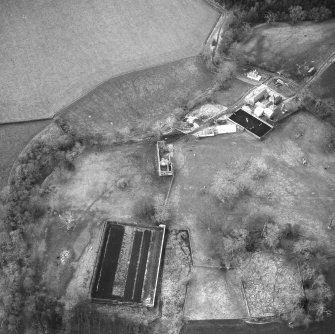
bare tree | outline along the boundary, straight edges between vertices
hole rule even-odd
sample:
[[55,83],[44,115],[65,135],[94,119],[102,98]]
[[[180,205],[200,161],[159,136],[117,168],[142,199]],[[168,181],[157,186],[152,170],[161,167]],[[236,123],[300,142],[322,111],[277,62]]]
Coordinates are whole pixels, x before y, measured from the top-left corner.
[[237,67],[235,62],[222,62],[219,67],[218,71],[216,75],[216,89],[221,89],[226,87],[236,74]]

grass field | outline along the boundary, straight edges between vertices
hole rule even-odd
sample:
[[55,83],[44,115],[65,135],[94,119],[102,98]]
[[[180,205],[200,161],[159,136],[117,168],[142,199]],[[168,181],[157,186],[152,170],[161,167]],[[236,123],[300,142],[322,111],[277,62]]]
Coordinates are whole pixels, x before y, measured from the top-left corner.
[[[141,225],[141,221],[135,214],[133,209],[136,202],[146,196],[153,200],[158,195],[166,196],[170,178],[160,178],[155,168],[156,156],[155,145],[146,143],[119,146],[98,151],[88,150],[80,155],[75,161],[75,170],[71,172],[57,169],[47,178],[43,185],[47,192],[40,201],[49,207],[48,213],[40,219],[35,231],[33,249],[35,256],[41,259],[40,272],[43,276],[49,293],[63,299],[66,310],[81,300],[89,298],[89,289],[99,245],[100,231],[104,220],[108,220]],[[152,321],[160,310],[163,323],[170,329],[164,333],[178,333],[177,329],[179,325],[185,296],[187,279],[190,272],[190,259],[188,238],[185,232],[175,233],[170,230],[167,237],[164,260],[164,271],[161,275],[157,295],[164,301],[163,308],[155,308],[151,309],[130,307],[129,305],[107,306],[102,312],[109,314],[119,313],[128,318]],[[128,285],[133,283],[142,284],[139,280],[140,274],[133,276],[141,267],[141,262],[147,263],[146,272],[141,274],[148,277],[143,283],[151,298],[153,289],[150,277],[155,281],[156,275],[150,275],[149,265],[143,256],[145,252],[143,247],[145,236],[141,248],[135,245],[127,256],[123,244],[111,245],[117,255],[121,248],[120,257],[125,259],[123,263],[128,269],[127,279],[123,283],[125,295],[128,291]],[[104,293],[112,288],[112,281],[102,274],[100,283],[105,283]],[[63,223],[65,216],[74,220],[76,226],[68,231]],[[66,263],[59,263],[58,257],[65,249],[70,255]],[[115,275],[115,282],[121,283],[124,269],[117,267]],[[109,262],[106,272],[115,271],[115,264],[112,257],[105,257]],[[118,188],[118,181],[126,178],[128,186],[124,188]],[[157,260],[155,246],[151,245],[148,250],[153,254],[152,259]],[[113,286],[113,292],[120,288],[120,284]],[[140,298],[134,287],[134,298]],[[136,226],[135,233],[140,230],[142,226]],[[114,241],[119,237],[114,233]],[[127,229],[123,238],[127,238]],[[129,255],[129,264],[126,260]]]
[[[159,178],[155,169],[155,145],[132,144],[105,150],[101,152],[86,151],[76,161],[76,170],[72,172],[61,171],[57,169],[48,178],[43,186],[52,191],[43,200],[50,208],[50,214],[46,215],[40,222],[38,232],[41,241],[36,243],[36,251],[43,260],[49,289],[57,295],[64,295],[68,284],[72,276],[71,272],[76,266],[66,266],[62,268],[56,265],[56,257],[65,249],[69,250],[75,263],[79,262],[88,244],[99,235],[101,222],[107,219],[114,221],[140,223],[133,212],[134,203],[147,195],[151,198],[161,193],[165,194],[169,185],[167,179]],[[89,269],[88,278],[86,270],[78,276],[80,288],[86,277],[89,281],[95,258],[95,253],[85,260]],[[63,223],[65,219],[73,219],[76,223],[76,227],[72,230],[68,231]],[[117,183],[120,178],[127,180],[128,186],[124,189],[118,188]],[[79,289],[77,284],[73,282],[75,289]],[[68,272],[69,276],[63,275],[63,272]],[[60,273],[62,277],[55,280]],[[94,243],[94,250],[98,244]],[[75,300],[79,295],[74,295]]]
[[[152,133],[152,129],[156,123],[163,120],[172,112],[174,108],[179,106],[199,90],[206,90],[213,83],[213,75],[208,72],[198,57],[192,57],[164,65],[127,74],[121,77],[110,79],[89,94],[67,108],[62,118],[69,122],[77,133],[86,135],[99,134],[108,138],[117,136],[123,139],[132,139],[143,138]],[[1,141],[0,145],[1,163],[1,187],[6,185],[11,167],[18,155],[31,138],[50,123],[50,121],[41,121],[18,124],[5,124],[0,126]],[[53,127],[57,126],[52,122]]]
[[192,279],[187,292],[187,298],[185,304],[184,315],[186,319],[193,320],[218,319],[236,319],[245,318],[248,316],[241,290],[239,279],[234,270],[228,271],[224,271],[214,268],[206,268],[199,267],[193,268],[192,275]]
[[310,87],[314,93],[326,101],[334,107],[335,107],[335,79],[334,81],[335,75],[335,62],[334,62],[321,74],[322,75],[315,80]]
[[235,104],[237,100],[239,100],[243,95],[247,94],[248,91],[254,87],[250,84],[235,78],[230,82],[230,86],[226,89],[221,91],[215,92],[214,97],[219,104],[222,104],[226,106],[231,106]]
[[104,0],[85,1],[71,0],[52,1],[38,0],[28,0],[0,1],[0,71],[1,75],[0,84],[0,123],[35,119],[49,117],[81,96],[103,81],[122,73],[148,67],[198,54],[204,41],[217,18],[218,13],[203,0],[150,0],[145,2],[125,0],[108,1]]
[[[299,113],[274,130],[262,141],[256,140],[248,133],[225,135],[197,140],[179,141],[175,146],[175,151],[174,155],[177,172],[170,197],[176,211],[175,223],[181,226],[188,226],[191,231],[191,239],[193,243],[194,262],[198,264],[208,264],[209,252],[207,238],[210,238],[211,232],[203,233],[203,229],[198,229],[202,220],[221,221],[224,226],[230,227],[246,224],[249,219],[263,212],[270,214],[273,219],[280,224],[292,223],[298,220],[304,227],[304,231],[328,240],[333,235],[327,233],[326,227],[332,214],[334,202],[333,192],[335,188],[335,155],[324,152],[326,134],[331,131],[331,127],[323,123],[307,113]],[[252,194],[240,200],[233,208],[226,208],[214,203],[207,191],[212,184],[215,173],[219,170],[227,170],[228,173],[240,174],[239,163],[243,164],[251,159],[258,159],[266,165],[267,177],[252,186]],[[308,161],[307,166],[303,166],[302,161],[304,157]],[[209,211],[208,215],[204,211],[204,207]]]
[[[298,113],[273,131],[261,142],[246,133],[220,136],[196,140],[180,140],[175,146],[174,158],[177,171],[170,197],[171,204],[175,213],[174,223],[181,227],[186,226],[190,229],[194,265],[220,267],[220,262],[213,251],[213,240],[217,242],[216,235],[232,228],[245,227],[251,222],[270,217],[279,225],[292,224],[300,224],[305,235],[315,238],[332,252],[335,235],[326,229],[333,214],[335,181],[335,156],[324,151],[326,134],[331,132],[331,127],[306,113]],[[227,176],[238,180],[253,160],[265,167],[265,174],[254,181],[245,180],[249,191],[238,199],[237,203],[231,207],[215,199],[209,190],[214,181],[214,175],[220,170]],[[267,287],[251,284],[250,295],[247,287],[247,298],[251,298],[250,306],[254,315],[260,316],[268,313],[266,295],[272,293],[273,285]],[[190,294],[187,305],[198,304],[206,293],[201,292],[200,286],[206,287],[211,297],[208,301],[208,306],[220,296],[211,296],[217,289],[213,286],[217,275],[214,271],[211,275],[197,275],[196,278],[199,294]],[[285,298],[285,293],[295,296],[294,285],[287,283],[281,290],[283,294],[278,298],[278,305],[285,309],[280,298]],[[220,290],[222,298],[232,289],[228,284]],[[204,320],[202,313],[191,308],[190,314]],[[214,317],[219,318],[224,312],[214,307],[212,311],[217,312]],[[260,272],[266,276],[270,273],[262,268]],[[253,279],[260,284],[260,275]],[[284,273],[285,280],[291,277],[288,273]],[[264,281],[268,282],[269,278],[265,276]],[[303,159],[308,162],[303,166]],[[206,313],[211,314],[210,308]]]
[[333,52],[335,45],[335,19],[321,23],[315,24],[308,22],[297,25],[291,25],[286,23],[264,24],[255,27],[250,37],[241,45],[243,50],[251,62],[259,66],[267,68],[272,71],[283,71],[287,75],[297,79],[296,64],[302,64],[306,61],[314,65],[318,68],[318,64],[329,55]]
[[199,90],[206,90],[213,82],[213,75],[205,67],[201,60],[197,57],[191,57],[182,60],[148,69],[130,73],[118,78],[112,78],[65,110],[67,111],[61,117],[69,122],[78,133],[85,134],[98,133],[107,137],[116,133],[137,138],[143,138],[148,129],[152,128],[155,123],[161,123],[173,112],[174,108],[179,107]]

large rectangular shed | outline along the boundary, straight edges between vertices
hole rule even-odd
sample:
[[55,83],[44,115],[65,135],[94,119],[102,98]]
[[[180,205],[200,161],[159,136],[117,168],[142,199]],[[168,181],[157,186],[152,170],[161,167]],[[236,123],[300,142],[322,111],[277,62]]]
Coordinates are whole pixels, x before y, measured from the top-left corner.
[[99,249],[91,282],[90,295],[92,301],[96,302],[136,304],[150,307],[154,306],[160,266],[165,233],[165,225],[154,226],[140,226],[107,221],[104,225],[101,238]]

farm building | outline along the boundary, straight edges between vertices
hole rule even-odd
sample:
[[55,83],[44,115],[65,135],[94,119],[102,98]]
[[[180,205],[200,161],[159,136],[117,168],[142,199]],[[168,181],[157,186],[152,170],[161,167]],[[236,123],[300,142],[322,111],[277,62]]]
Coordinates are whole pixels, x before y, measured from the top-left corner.
[[171,159],[173,155],[173,146],[172,144],[166,145],[165,141],[158,141],[156,145],[157,154],[158,166],[158,170],[159,176],[164,176],[173,175],[173,164]]
[[248,104],[253,105],[258,101],[268,96],[268,94],[267,89],[265,85],[261,85],[255,89],[245,97],[245,102]]
[[[278,105],[273,104],[271,105],[266,108],[271,110],[267,112],[266,115],[267,117],[272,118],[273,115],[280,109]],[[272,116],[267,116],[270,115]]]
[[248,78],[253,80],[260,81],[262,77],[258,74],[257,70],[255,68],[255,70],[248,72],[247,75]]
[[262,116],[264,112],[264,108],[261,106],[257,106],[254,111],[254,113],[257,117],[261,117]]
[[314,67],[313,67],[309,68],[309,70],[307,72],[308,75],[311,76],[315,74],[316,72],[316,68]]
[[282,100],[282,96],[272,91],[270,91],[269,96],[269,100],[271,103],[276,104],[280,103]]
[[277,86],[281,86],[284,85],[284,81],[280,79],[276,79],[275,81],[275,85]]
[[216,125],[214,128],[215,133],[219,135],[220,134],[233,133],[237,132],[237,128],[236,124],[232,124],[231,123],[227,124],[221,125]]
[[119,303],[134,303],[148,307],[153,307],[154,305],[161,259],[165,232],[165,225],[161,225],[157,227],[148,226],[139,226],[106,221],[104,225],[100,246],[92,278],[91,285],[90,294],[92,301],[96,302]]
[[258,106],[264,108],[269,107],[267,106],[271,105],[271,102],[268,100],[262,100],[261,102],[259,101],[255,103],[255,106],[258,107]]
[[230,122],[225,124],[212,126],[205,129],[194,134],[195,137],[199,138],[212,137],[216,135],[231,133],[233,133],[237,132],[237,125]]
[[270,108],[265,108],[264,111],[264,115],[269,118],[272,118],[274,114],[274,110]]
[[196,116],[188,115],[185,117],[185,121],[189,124],[197,127],[199,126],[196,121],[199,119]]
[[263,108],[267,107],[271,104],[278,104],[282,101],[283,97],[283,96],[266,85],[263,84],[256,88],[250,93],[245,97],[245,102],[250,105],[259,105],[258,102],[263,104]]
[[247,105],[243,105],[241,108],[242,110],[247,112],[250,113],[252,112],[252,109]]
[[213,127],[208,127],[210,128],[207,128],[192,135],[195,137],[198,138],[213,137],[215,136],[215,132]]

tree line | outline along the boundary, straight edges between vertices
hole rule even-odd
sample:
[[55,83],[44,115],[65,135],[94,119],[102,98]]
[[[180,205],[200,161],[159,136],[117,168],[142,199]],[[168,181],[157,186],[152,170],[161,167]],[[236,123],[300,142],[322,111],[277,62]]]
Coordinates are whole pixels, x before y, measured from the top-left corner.
[[241,11],[245,17],[245,20],[252,23],[282,21],[291,21],[294,23],[299,21],[310,20],[318,22],[326,20],[335,16],[335,3],[331,0],[284,0],[280,1],[276,0],[261,1],[253,0],[216,0],[217,3],[224,6],[228,9],[237,9]]
[[63,165],[65,169],[73,170],[74,166],[72,162],[71,152],[77,142],[69,135],[65,134],[58,137],[56,141],[52,143],[41,141],[34,142],[26,152],[20,156],[17,163],[15,176],[11,179],[9,188],[1,194],[2,210],[0,220],[0,298],[2,310],[4,314],[0,333],[17,333],[24,332],[26,323],[29,323],[31,328],[37,333],[54,333],[62,326],[63,306],[56,298],[48,293],[39,270],[41,266],[40,260],[31,253],[30,236],[41,218],[46,213],[47,208],[43,201],[43,190],[41,186],[44,179],[51,173],[55,166]]
[[70,125],[58,118],[56,122],[62,133],[58,138],[50,140],[35,140],[26,151],[19,157],[9,186],[1,192],[0,205],[0,306],[3,316],[0,333],[23,333],[27,324],[37,333],[56,333],[63,325],[63,304],[48,292],[40,269],[42,265],[41,261],[32,254],[31,243],[31,235],[34,234],[35,228],[48,210],[43,197],[47,190],[42,187],[43,180],[57,167],[70,171],[75,169],[73,160],[79,147],[101,145],[101,138],[97,136],[83,136],[74,132]]
[[[42,185],[44,180],[53,172],[56,167],[71,172],[75,170],[74,159],[85,147],[93,147],[100,149],[105,146],[129,140],[127,136],[120,136],[118,132],[109,142],[100,133],[88,134],[80,133],[74,129],[68,121],[58,117],[55,122],[61,133],[57,138],[53,137],[33,141],[27,150],[20,155],[8,187],[0,193],[0,309],[1,319],[0,334],[23,333],[28,329],[36,333],[59,333],[68,323],[64,316],[64,304],[48,290],[41,269],[44,263],[33,253],[31,243],[34,239],[34,234],[40,222],[49,209],[43,197],[50,191]],[[70,323],[71,327],[71,333],[77,333],[77,326],[86,327],[79,333],[99,333],[108,329],[112,333],[146,333],[146,327],[139,324],[133,324],[128,326],[126,321],[120,320],[115,321],[100,317],[90,309],[87,320],[84,314],[85,308],[74,309]],[[157,216],[155,220],[165,219],[167,212],[160,212],[161,202],[158,197],[154,209]],[[127,180],[121,180],[117,187],[127,187]]]

